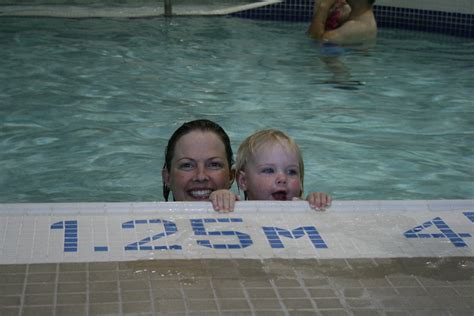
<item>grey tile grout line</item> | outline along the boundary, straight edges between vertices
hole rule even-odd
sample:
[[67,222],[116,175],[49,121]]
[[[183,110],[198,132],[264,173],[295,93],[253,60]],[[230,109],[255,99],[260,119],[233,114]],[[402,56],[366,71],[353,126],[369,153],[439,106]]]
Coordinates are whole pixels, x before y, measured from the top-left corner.
[[116,264],[115,266],[116,278],[117,294],[118,298],[119,314],[123,316],[123,312],[122,295],[120,283],[120,264]]
[[58,262],[55,266],[55,280],[54,284],[53,301],[53,316],[56,316],[57,303],[58,297],[57,299],[58,293],[59,274],[59,264]]
[[6,219],[4,227],[5,227],[4,231],[2,235],[1,237],[0,235],[0,253],[2,253],[4,252],[6,239],[7,233],[7,229],[10,218],[11,217],[7,216]]
[[148,289],[150,301],[151,311],[152,315],[156,315],[156,309],[154,297],[154,292],[151,280],[151,271],[147,269],[147,278],[146,276],[147,282],[147,286],[149,287]]
[[282,298],[279,293],[276,285],[273,279],[270,279],[269,281],[272,288],[275,293],[276,296],[281,307],[283,312],[284,312],[286,316],[290,316],[290,315],[286,306],[283,302]]
[[[30,265],[28,263],[26,266],[26,269],[24,277],[24,283],[22,297],[21,307],[19,313],[20,311],[20,315],[22,315],[26,299],[26,295],[27,279],[29,273],[29,269]],[[18,237],[17,243],[15,256],[16,255],[17,257],[18,247],[19,249],[18,244],[20,239]],[[21,235],[21,231],[22,225],[20,225],[19,230],[19,235]],[[9,221],[9,216],[7,219],[7,225]]]
[[191,311],[189,309],[189,305],[187,301],[187,297],[185,292],[180,278],[178,276],[178,280],[179,288],[182,298],[184,304],[185,314],[188,315],[189,315]]
[[89,316],[90,314],[90,284],[89,280],[90,276],[89,269],[89,263],[86,263],[85,266],[86,273],[85,276],[86,290],[85,288],[86,294],[86,315]]
[[220,301],[216,294],[216,293],[215,289],[214,284],[210,278],[208,281],[211,287],[211,288],[213,295],[213,299],[216,305],[218,315],[222,315],[222,313]]
[[312,296],[311,295],[305,283],[304,282],[300,272],[299,271],[295,271],[296,279],[297,280],[300,287],[301,288],[302,288],[306,295],[309,299],[314,310],[317,315],[321,315],[321,313],[316,302]]
[[26,297],[26,296],[27,276],[29,272],[29,268],[30,264],[26,264],[25,267],[23,283],[23,287],[20,303],[19,315],[22,315],[25,303]]
[[254,316],[256,315],[256,312],[254,304],[251,301],[251,299],[247,290],[247,288],[246,288],[241,280],[239,280],[239,283],[241,287],[244,294],[244,296],[248,303],[251,311],[251,314]]

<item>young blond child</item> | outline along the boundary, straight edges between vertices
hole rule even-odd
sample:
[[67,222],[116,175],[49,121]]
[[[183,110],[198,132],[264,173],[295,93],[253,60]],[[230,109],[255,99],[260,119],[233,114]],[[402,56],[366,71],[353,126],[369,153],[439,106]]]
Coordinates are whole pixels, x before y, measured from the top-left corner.
[[[298,146],[293,139],[281,131],[274,129],[269,129],[256,132],[245,139],[238,149],[235,170],[238,187],[244,192],[245,199],[250,200],[299,200],[303,198],[304,165],[302,155]],[[317,209],[323,209],[331,205],[331,197],[325,193],[321,192],[311,192],[306,199],[312,208]]]

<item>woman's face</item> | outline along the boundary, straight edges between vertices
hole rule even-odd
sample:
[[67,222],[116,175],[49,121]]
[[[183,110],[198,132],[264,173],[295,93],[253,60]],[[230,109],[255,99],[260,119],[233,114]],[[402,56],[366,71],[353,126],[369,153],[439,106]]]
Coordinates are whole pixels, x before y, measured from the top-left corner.
[[211,193],[216,190],[223,189],[230,189],[233,178],[226,156],[225,145],[217,135],[213,132],[196,130],[182,136],[176,143],[169,171],[164,167],[162,174],[164,183],[169,187],[175,201],[193,201],[208,200]]

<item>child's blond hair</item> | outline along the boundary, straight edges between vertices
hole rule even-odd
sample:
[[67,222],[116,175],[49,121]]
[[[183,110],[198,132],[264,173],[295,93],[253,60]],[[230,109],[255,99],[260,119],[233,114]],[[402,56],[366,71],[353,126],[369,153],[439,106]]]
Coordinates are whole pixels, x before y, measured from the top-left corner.
[[238,149],[235,166],[236,177],[240,171],[243,171],[250,159],[256,155],[264,145],[278,143],[283,146],[289,146],[290,149],[295,151],[299,160],[299,170],[301,186],[301,194],[303,193],[304,175],[304,164],[302,154],[299,147],[293,139],[280,130],[274,129],[266,129],[264,130],[260,130],[249,136],[242,142]]

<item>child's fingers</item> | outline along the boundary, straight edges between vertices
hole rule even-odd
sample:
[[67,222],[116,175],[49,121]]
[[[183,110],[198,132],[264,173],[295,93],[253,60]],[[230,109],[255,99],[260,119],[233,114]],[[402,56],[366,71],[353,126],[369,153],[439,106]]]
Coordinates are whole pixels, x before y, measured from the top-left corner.
[[231,192],[226,190],[221,190],[223,191],[216,191],[212,193],[210,198],[213,206],[214,210],[220,212],[232,212],[234,209],[237,196]]
[[328,195],[322,192],[314,192],[310,194],[309,194],[307,199],[311,207],[312,208],[318,210],[323,210],[327,207],[329,207],[332,201],[332,198]]
[[221,212],[228,212],[233,211],[232,199],[233,200],[232,194],[229,193],[222,196],[221,199],[220,203],[221,205]]

